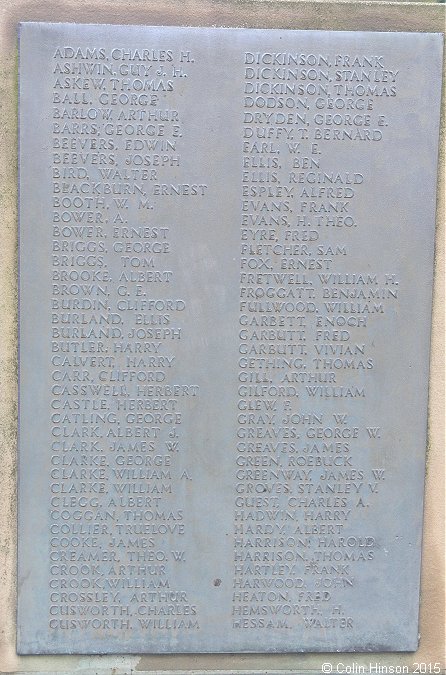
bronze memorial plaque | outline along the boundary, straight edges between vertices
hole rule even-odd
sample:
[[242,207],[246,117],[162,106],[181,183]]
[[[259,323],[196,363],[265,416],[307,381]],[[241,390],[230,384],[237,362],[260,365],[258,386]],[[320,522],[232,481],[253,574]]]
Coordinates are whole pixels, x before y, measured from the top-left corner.
[[442,38],[440,34],[230,29],[29,23],[20,28],[20,413],[18,650],[19,654],[355,651],[412,651],[417,649],[420,560],[422,525]]

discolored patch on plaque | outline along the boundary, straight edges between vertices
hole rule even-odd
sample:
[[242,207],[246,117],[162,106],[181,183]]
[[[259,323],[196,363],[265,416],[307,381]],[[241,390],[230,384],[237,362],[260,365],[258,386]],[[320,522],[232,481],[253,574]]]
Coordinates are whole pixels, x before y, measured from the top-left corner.
[[409,651],[417,649],[420,560],[442,36],[438,34],[294,31],[26,23],[20,32],[20,433],[18,653],[95,653]]

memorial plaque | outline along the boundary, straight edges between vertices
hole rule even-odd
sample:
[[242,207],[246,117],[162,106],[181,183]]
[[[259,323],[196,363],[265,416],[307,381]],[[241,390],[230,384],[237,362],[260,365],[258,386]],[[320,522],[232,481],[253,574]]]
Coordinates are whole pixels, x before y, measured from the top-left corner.
[[20,32],[20,409],[18,653],[294,652],[305,651],[409,651],[417,649],[420,569],[442,36],[438,34],[299,31],[24,23]]

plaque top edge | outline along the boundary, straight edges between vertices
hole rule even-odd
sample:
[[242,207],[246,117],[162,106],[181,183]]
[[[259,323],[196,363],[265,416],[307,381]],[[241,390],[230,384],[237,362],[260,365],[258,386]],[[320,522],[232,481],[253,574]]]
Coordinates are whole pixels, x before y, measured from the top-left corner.
[[337,35],[347,34],[348,35],[359,34],[382,35],[395,34],[403,36],[431,36],[442,41],[446,33],[437,31],[400,31],[394,30],[390,31],[360,30],[313,29],[256,27],[232,26],[209,26],[189,25],[137,24],[70,22],[20,21],[18,25],[19,32],[25,28],[44,27],[57,28],[55,27],[74,28],[78,27],[89,28],[140,29],[159,29],[166,30],[179,29],[189,31],[234,32],[251,32],[258,33],[262,32],[301,33],[319,34],[334,33]]

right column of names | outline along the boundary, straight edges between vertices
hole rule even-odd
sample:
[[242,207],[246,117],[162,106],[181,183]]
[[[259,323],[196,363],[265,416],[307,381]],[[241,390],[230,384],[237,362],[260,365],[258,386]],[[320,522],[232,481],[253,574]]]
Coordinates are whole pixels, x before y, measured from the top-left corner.
[[[364,262],[363,210],[371,179],[365,154],[382,152],[392,118],[392,101],[397,97],[399,72],[383,56],[252,51],[243,53],[244,72],[240,241],[240,294],[237,433],[234,472],[234,558],[232,628],[289,630],[299,624],[304,629],[353,630],[356,617],[347,609],[349,594],[356,591],[365,568],[384,553],[374,532],[367,532],[367,518],[378,499],[387,472],[374,449],[379,446],[383,431],[373,413],[363,416],[379,355],[372,338],[381,323],[389,327],[398,305],[399,281],[395,271],[378,272]],[[375,236],[369,232],[371,247]]]

